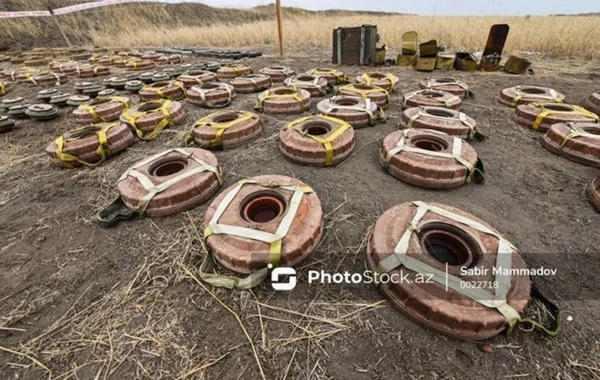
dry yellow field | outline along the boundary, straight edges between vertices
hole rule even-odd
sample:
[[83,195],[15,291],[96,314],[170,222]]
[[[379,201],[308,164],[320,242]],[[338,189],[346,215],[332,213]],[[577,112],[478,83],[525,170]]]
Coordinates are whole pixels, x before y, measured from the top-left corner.
[[[484,46],[489,28],[496,23],[509,23],[511,28],[506,47],[509,52],[532,52],[551,57],[598,58],[600,54],[600,16],[562,16],[494,17],[473,16],[465,17],[393,15],[343,12],[311,12],[293,8],[285,8],[284,15],[286,49],[293,51],[301,51],[309,47],[329,47],[331,43],[331,30],[339,26],[355,26],[363,24],[376,24],[382,36],[382,42],[394,49],[400,46],[401,35],[407,31],[414,30],[418,32],[422,41],[435,38],[452,51],[480,51]],[[106,46],[172,46],[235,47],[277,45],[277,28],[273,7],[260,7],[244,10],[213,8],[198,4],[186,4],[167,7],[155,4],[137,4],[139,5],[107,7],[86,12],[61,16],[59,20],[75,40]],[[11,38],[43,36],[53,25],[50,20],[43,18],[0,20],[0,34]],[[23,7],[38,8],[34,2],[23,2]]]
[[[394,48],[401,46],[401,37],[404,32],[414,30],[419,33],[421,40],[435,39],[452,51],[466,50],[471,51],[480,51],[485,44],[489,27],[496,23],[509,23],[511,28],[506,47],[508,51],[534,52],[550,56],[595,58],[600,56],[600,17],[443,17],[407,16],[374,16],[326,17],[317,15],[310,17],[287,18],[284,22],[286,47],[299,51],[308,47],[327,47],[331,45],[332,29],[339,26],[354,26],[364,24],[374,24],[378,26],[383,42]],[[165,46],[175,45],[239,47],[244,46],[277,44],[277,31],[276,20],[245,23],[218,24],[202,27],[193,27],[183,26],[171,28],[156,26],[149,28],[138,28],[126,26],[117,31],[97,31],[90,33],[94,43],[101,45],[114,45],[125,44],[131,46],[156,45]]]

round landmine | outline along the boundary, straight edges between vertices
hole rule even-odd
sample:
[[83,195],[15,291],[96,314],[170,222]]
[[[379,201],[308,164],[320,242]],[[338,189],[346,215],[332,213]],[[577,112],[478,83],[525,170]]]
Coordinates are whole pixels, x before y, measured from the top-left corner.
[[230,149],[238,147],[259,136],[262,131],[262,123],[259,116],[251,112],[234,110],[235,111],[220,111],[202,118],[195,123],[191,132],[191,136],[200,147],[206,149]]
[[339,88],[336,95],[354,96],[358,96],[369,99],[383,109],[387,109],[389,107],[390,99],[390,95],[388,91],[380,87],[370,85],[362,84],[350,84]]
[[390,73],[372,72],[368,72],[370,73],[365,73],[355,78],[357,83],[369,85],[379,87],[389,92],[394,92],[399,81],[398,77]]
[[72,130],[64,134],[47,146],[46,151],[54,164],[60,167],[72,168],[84,165],[91,167],[98,166],[110,157],[124,150],[133,144],[135,140],[134,136],[127,125],[117,122],[103,123],[90,125]]
[[152,140],[159,136],[163,129],[177,125],[181,123],[185,120],[186,116],[185,110],[180,102],[160,99],[134,105],[123,112],[120,117],[121,122],[125,123],[133,129],[139,138],[146,140]]
[[328,96],[332,94],[334,90],[333,86],[329,84],[328,80],[324,77],[305,74],[301,74],[290,78],[288,78],[284,81],[284,85],[287,86],[299,88],[310,92],[311,98]]
[[120,97],[116,96],[114,97],[98,98],[79,106],[72,113],[76,121],[81,124],[90,124],[113,121],[118,119],[122,112],[130,106],[130,99],[126,97]]
[[598,115],[600,115],[600,92],[596,92],[591,95],[584,103],[584,107],[590,111]]
[[374,125],[381,122],[385,122],[386,118],[385,112],[378,106],[368,98],[364,98],[356,96],[336,96],[319,102],[317,108],[320,114],[337,118],[346,121],[355,128],[361,128]]
[[236,96],[233,86],[225,83],[215,82],[211,82],[193,86],[187,90],[187,95],[189,102],[200,107],[213,108],[221,108],[230,105],[233,100]]
[[[205,215],[204,222],[210,232],[206,237],[206,241],[215,259],[226,268],[237,273],[246,274],[267,268],[272,259],[274,253],[278,254],[278,266],[293,267],[309,257],[315,250],[321,239],[323,231],[323,212],[319,198],[308,185],[294,178],[276,175],[265,175],[250,178],[223,191],[210,205]],[[236,234],[235,229],[250,229],[263,236],[274,237],[279,244],[275,244]],[[282,226],[287,227],[281,237],[275,234]],[[233,226],[233,231],[218,227]]]
[[458,96],[462,99],[466,97],[469,92],[469,88],[467,84],[454,78],[450,77],[444,78],[428,78],[418,83],[421,89],[433,89],[451,93]]
[[[366,266],[381,276],[402,277],[408,281],[391,281],[379,284],[378,289],[398,311],[422,326],[455,339],[471,340],[482,340],[498,335],[508,327],[508,318],[492,305],[480,303],[484,300],[494,300],[502,293],[506,302],[502,303],[503,310],[517,316],[523,312],[530,298],[531,283],[526,266],[517,249],[489,224],[462,210],[437,203],[411,202],[398,205],[389,209],[378,218],[367,246]],[[461,288],[461,284],[496,283],[506,287],[501,290],[477,288],[480,302],[469,296],[470,291]],[[496,271],[508,269],[515,273],[506,278],[499,275]],[[476,268],[480,271],[464,272],[462,268]],[[419,278],[431,278],[431,281],[415,281]],[[434,273],[443,273],[443,275],[429,276]],[[405,261],[397,259],[407,256]]]
[[550,127],[542,140],[542,145],[551,152],[578,163],[589,166],[600,168],[600,124],[594,123],[557,123]]
[[217,71],[217,75],[219,79],[232,79],[241,76],[247,75],[253,73],[250,67],[246,65],[240,64],[228,64],[220,67]]
[[206,83],[215,82],[219,82],[218,78],[216,74],[212,72],[204,70],[189,70],[188,72],[181,75],[176,79],[183,83],[186,89],[190,88],[195,85]]
[[280,141],[279,149],[286,159],[297,164],[320,167],[337,165],[346,159],[352,154],[355,144],[354,130],[350,124],[342,120],[326,116],[319,115],[298,119],[286,125],[279,133]]
[[158,82],[144,86],[138,93],[141,100],[146,101],[161,99],[179,100],[185,98],[185,89],[182,83],[178,81],[169,80],[171,81]]
[[561,103],[565,100],[565,95],[551,88],[535,86],[515,86],[502,90],[498,99],[498,103],[511,107],[515,107],[521,104],[527,104],[535,102],[540,102]]
[[52,105],[48,104],[33,104],[28,106],[25,112],[29,117],[40,121],[44,121],[49,120],[55,118],[58,114],[58,108]]
[[84,95],[73,95],[69,97],[67,101],[67,105],[71,106],[76,107],[90,101],[90,96]]
[[249,74],[233,79],[230,83],[234,88],[237,93],[251,93],[263,91],[271,87],[272,85],[272,80],[270,76],[263,74]]
[[330,68],[314,68],[316,69],[309,70],[306,74],[310,75],[323,77],[327,80],[330,85],[337,85],[349,83],[349,79],[347,75],[340,71],[336,69]]
[[405,110],[401,116],[400,125],[400,129],[428,129],[435,130],[446,133],[453,136],[459,137],[465,140],[471,140],[476,139],[480,140],[485,137],[479,132],[476,121],[472,118],[463,113],[458,111],[440,107],[413,107]]
[[558,123],[581,122],[586,122],[597,123],[599,120],[599,116],[579,106],[566,104],[550,103],[545,102],[543,103],[534,103],[524,104],[517,106],[513,115],[513,119],[517,124],[537,130],[545,132],[554,124]]
[[403,108],[420,107],[441,107],[455,110],[459,110],[462,104],[462,100],[459,96],[446,92],[438,90],[427,89],[423,90],[419,90],[407,93],[403,97]]
[[13,129],[15,125],[15,120],[6,116],[0,116],[0,133],[5,133]]
[[278,83],[282,83],[286,79],[295,75],[295,71],[289,67],[277,65],[273,65],[264,68],[259,71],[259,73],[269,76],[273,82]]
[[310,94],[309,92],[298,88],[290,87],[274,87],[259,94],[255,109],[261,112],[276,114],[297,114],[308,110],[311,104]]
[[438,131],[421,129],[407,129],[394,132],[384,139],[380,151],[380,162],[383,168],[394,177],[404,182],[421,187],[435,189],[447,189],[459,187],[469,182],[476,174],[478,183],[483,177],[483,168],[475,151],[468,143],[459,138]]

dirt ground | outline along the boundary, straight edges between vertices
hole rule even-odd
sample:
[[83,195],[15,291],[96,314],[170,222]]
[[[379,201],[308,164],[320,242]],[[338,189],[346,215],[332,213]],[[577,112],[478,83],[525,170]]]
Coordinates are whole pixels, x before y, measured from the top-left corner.
[[[187,123],[166,131],[153,142],[138,142],[97,169],[60,170],[51,165],[43,149],[57,136],[74,127],[69,108],[61,109],[59,117],[50,122],[19,121],[16,129],[0,136],[0,342],[0,379],[379,379],[499,379],[503,378],[576,379],[600,378],[600,307],[597,275],[600,271],[599,214],[590,206],[583,192],[599,170],[571,162],[546,151],[539,143],[543,134],[517,126],[511,120],[511,110],[494,102],[501,89],[520,84],[549,86],[564,93],[569,101],[578,105],[600,86],[600,63],[538,60],[533,76],[517,76],[500,73],[423,73],[395,67],[384,68],[400,77],[399,92],[394,95],[387,123],[356,131],[355,155],[338,167],[321,169],[295,165],[283,159],[278,150],[278,130],[296,117],[263,115],[265,130],[259,139],[232,151],[216,152],[228,186],[242,178],[265,174],[281,174],[299,178],[314,187],[324,207],[326,233],[318,249],[301,267],[298,287],[292,292],[275,292],[267,281],[251,291],[233,291],[211,288],[198,282],[198,267],[205,253],[201,235],[206,204],[186,213],[164,218],[140,218],[106,230],[95,222],[95,213],[116,196],[114,184],[124,170],[137,161],[161,150],[182,146],[187,129],[196,119],[211,112],[186,103]],[[560,306],[567,318],[561,335],[553,339],[523,329],[485,341],[494,350],[486,354],[479,343],[455,341],[420,327],[390,307],[372,284],[352,287],[307,285],[303,279],[308,269],[363,272],[366,238],[376,218],[390,206],[414,200],[433,201],[458,207],[490,223],[520,249],[528,266],[557,268],[558,276],[535,279],[540,289]],[[428,76],[450,76],[465,80],[476,96],[465,101],[462,110],[474,118],[489,139],[472,143],[486,166],[487,180],[484,185],[471,184],[449,191],[428,190],[407,185],[386,174],[377,162],[381,139],[398,128],[400,94],[417,88],[418,81]],[[284,63],[299,72],[328,64],[327,52],[313,52],[310,57],[263,57],[248,61],[255,71],[269,64]],[[252,111],[256,94],[240,95],[231,107]],[[15,87],[10,94],[33,99],[40,88]],[[362,67],[340,68],[352,77],[362,72]],[[62,87],[71,91],[74,79]]]

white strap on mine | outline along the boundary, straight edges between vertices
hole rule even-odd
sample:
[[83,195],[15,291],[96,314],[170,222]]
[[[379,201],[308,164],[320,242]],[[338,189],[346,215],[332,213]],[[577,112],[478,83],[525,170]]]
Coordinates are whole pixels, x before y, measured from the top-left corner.
[[446,120],[456,120],[460,121],[463,125],[467,126],[471,131],[470,134],[471,138],[476,131],[476,126],[470,123],[468,119],[467,115],[461,112],[457,112],[457,117],[449,118],[435,115],[431,115],[424,112],[424,108],[420,106],[418,112],[409,118],[407,125],[408,128],[413,128],[414,121],[424,116],[431,119]]
[[[436,157],[453,159],[467,168],[469,174],[467,177],[469,178],[471,173],[475,170],[475,166],[465,159],[462,155],[462,139],[453,136],[453,142],[452,153],[444,152],[432,151],[406,145],[406,140],[411,130],[405,129],[401,138],[397,144],[396,147],[389,151],[384,161],[388,164],[393,156],[403,151],[412,153],[416,153]],[[430,133],[434,133],[442,135],[447,135],[445,133],[433,130],[422,130]]]
[[[404,95],[404,99],[403,104],[404,107],[407,107],[407,101],[413,97],[418,96],[416,95],[421,95],[425,92],[430,91],[426,89],[422,90],[414,91]],[[460,102],[460,98],[456,95],[452,95],[452,96],[444,100],[443,101],[446,107],[450,107],[455,105],[459,103]],[[440,100],[439,98],[435,98],[431,97],[433,99]]]
[[429,88],[447,86],[451,85],[455,85],[460,87],[468,91],[468,86],[462,82],[456,81],[448,83],[445,83],[437,82],[437,80],[431,78],[427,80],[426,85]]
[[[194,157],[192,153],[179,148],[175,148],[160,153],[138,163],[129,169],[118,179],[117,184],[130,176],[136,178],[148,193],[141,199],[138,206],[138,210],[144,211],[149,203],[155,195],[166,190],[175,184],[185,179],[202,172],[210,172],[214,173],[220,186],[223,182],[219,171],[216,167],[209,165],[201,159]],[[163,157],[173,152],[176,152],[184,156],[197,162],[199,166],[192,170],[184,172],[157,186],[144,174],[138,171],[139,168]]]
[[408,93],[404,95],[403,106],[406,107],[407,107],[407,101],[413,97],[418,95],[423,92],[421,91],[415,91]]
[[271,70],[282,73],[286,75],[293,73],[293,72],[290,68],[286,67],[277,68],[271,67],[269,67],[259,71],[262,73],[264,73],[270,70]]
[[255,88],[258,88],[258,84],[255,78],[246,78],[249,79],[252,84],[253,84]]
[[[447,286],[457,292],[489,308],[495,308],[510,321],[521,320],[519,313],[507,303],[506,297],[510,289],[511,276],[503,274],[505,269],[512,269],[512,251],[519,251],[509,242],[484,225],[467,217],[453,213],[447,210],[418,201],[412,203],[417,207],[415,215],[394,250],[394,254],[381,261],[377,267],[378,273],[387,273],[401,266],[417,273],[432,275],[432,279],[439,284]],[[464,280],[407,255],[410,240],[415,231],[419,230],[421,220],[428,211],[467,226],[486,234],[494,236],[498,239],[498,251],[496,257],[496,267],[504,269],[496,274],[495,279],[499,285],[494,294],[482,288],[466,288],[460,287]]]
[[445,105],[448,107],[458,104],[461,100],[459,96],[454,95],[445,100]]
[[207,101],[206,95],[211,92],[214,91],[222,90],[222,89],[226,90],[228,94],[230,99],[232,98],[232,91],[230,86],[224,83],[218,83],[218,88],[205,89],[199,88],[195,88],[195,89],[200,95],[201,99],[204,104],[208,104],[208,99]]
[[54,83],[58,86],[61,85],[60,79],[58,74],[57,74],[53,72],[49,74],[53,75],[56,80],[56,83]]
[[375,120],[375,116],[371,109],[372,102],[370,98],[362,98],[365,102],[365,106],[364,108],[357,106],[351,106],[335,105],[331,100],[329,106],[325,112],[326,115],[329,115],[332,111],[337,110],[353,110],[367,113],[371,120]]
[[288,233],[292,223],[295,217],[304,193],[299,185],[281,185],[276,187],[286,190],[294,191],[288,208],[275,233],[275,234],[255,229],[244,227],[219,224],[218,221],[245,184],[262,184],[261,182],[255,181],[241,181],[235,188],[229,192],[219,205],[208,226],[212,234],[226,234],[250,239],[268,243],[273,243],[283,239]]
[[325,90],[324,89],[319,83],[319,80],[322,78],[319,76],[315,76],[314,81],[313,79],[313,84],[319,91],[319,92],[323,94]]
[[548,89],[548,95],[544,94],[527,94],[523,92],[522,91],[522,86],[516,86],[516,91],[517,95],[515,97],[518,101],[524,97],[526,97],[532,99],[553,100],[560,100],[557,93],[554,89]]
[[[581,127],[577,126],[576,123],[571,122],[567,124],[571,130],[571,133],[569,134],[570,138],[583,137],[585,137],[595,139],[600,139],[600,134],[595,134],[587,132]],[[600,124],[597,124],[598,128],[599,130],[600,128]]]

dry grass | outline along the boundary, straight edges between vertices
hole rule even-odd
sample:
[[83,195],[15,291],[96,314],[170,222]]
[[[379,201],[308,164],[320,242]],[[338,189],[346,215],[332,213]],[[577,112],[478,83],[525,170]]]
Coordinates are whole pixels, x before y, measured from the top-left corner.
[[[369,23],[378,25],[383,42],[394,48],[401,46],[401,37],[404,32],[411,30],[419,31],[421,41],[435,38],[452,51],[480,51],[486,42],[488,28],[495,23],[507,23],[512,26],[507,43],[507,49],[512,52],[533,52],[551,56],[565,56],[595,58],[600,50],[600,17],[513,17],[509,18],[489,17],[429,17],[413,16],[327,17],[315,15],[309,18],[302,17],[285,19],[285,40],[288,47],[297,50],[305,49],[309,47],[329,47],[331,43],[331,30],[339,26],[352,26]],[[195,27],[184,26],[173,28],[154,27],[147,29],[142,29],[124,26],[118,33],[91,32],[94,43],[102,45],[127,44],[131,46],[157,45],[164,46],[182,45],[187,46],[244,46],[277,44],[276,21],[260,21],[244,24],[234,23]]]
[[[116,378],[123,375],[138,378],[205,379],[207,370],[231,356],[249,353],[251,358],[246,360],[240,378],[246,373],[257,374],[253,378],[268,379],[265,368],[274,366],[279,369],[283,379],[298,378],[325,379],[322,355],[329,356],[322,344],[338,334],[367,328],[365,320],[369,312],[384,306],[384,300],[371,303],[343,300],[333,303],[323,303],[315,299],[297,309],[291,308],[284,302],[272,302],[269,296],[252,292],[235,293],[206,287],[197,277],[197,263],[206,251],[199,229],[202,223],[188,214],[189,223],[177,231],[166,233],[152,221],[148,220],[148,227],[154,237],[138,250],[147,256],[141,266],[125,281],[118,282],[102,296],[89,296],[93,293],[92,284],[76,298],[63,314],[52,322],[42,333],[13,347],[0,347],[0,353],[6,354],[8,367],[35,378],[62,379],[92,378],[97,379]],[[184,315],[188,304],[203,313],[211,312],[223,321],[233,317],[239,330],[228,332],[227,342],[217,350],[205,347],[206,332],[199,329],[191,337],[183,333]],[[11,327],[57,300],[57,293],[48,291],[17,303],[0,315],[0,330],[26,331]],[[191,287],[183,305],[172,300],[172,289],[181,286]],[[325,230],[339,222],[339,216],[332,216]],[[304,359],[300,362],[300,353],[311,365],[305,368]],[[13,293],[1,301],[17,296]]]
[[[600,48],[600,16],[482,17],[436,17],[373,13],[353,13],[341,11],[313,12],[288,7],[284,11],[286,44],[289,50],[298,51],[311,47],[329,47],[331,43],[331,30],[339,26],[354,26],[368,23],[378,25],[384,43],[395,49],[399,48],[402,34],[410,29],[419,32],[422,41],[435,38],[452,51],[482,51],[490,26],[496,23],[508,23],[511,27],[506,49],[511,52],[533,52],[553,57],[598,58]],[[277,45],[277,31],[273,7],[260,7],[244,10],[213,8],[200,4],[184,4],[165,6],[158,4],[131,4],[97,9],[92,11],[61,16],[59,20],[66,27],[68,36],[75,42],[107,46],[196,46],[233,47]],[[54,21],[46,17],[10,20],[0,20],[0,34],[17,41],[22,37],[42,40],[50,33],[57,38]],[[39,9],[41,2],[35,1],[14,0],[12,9]]]

